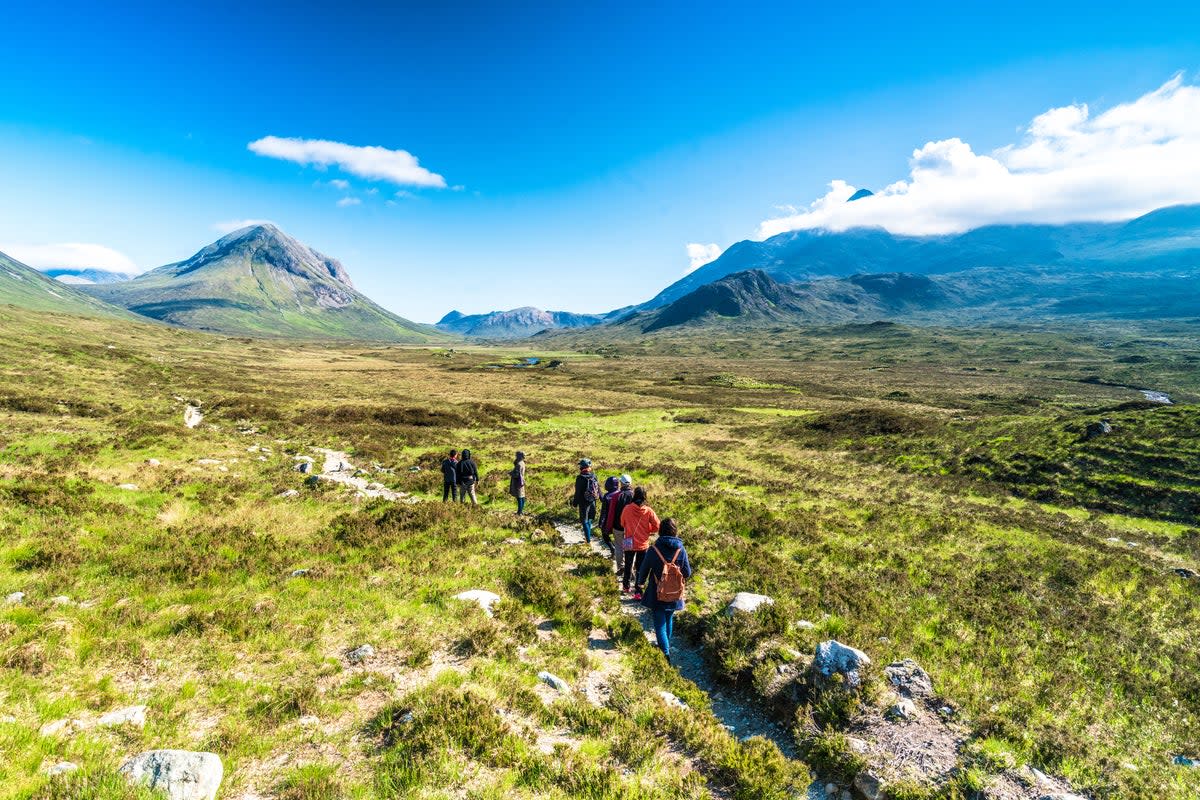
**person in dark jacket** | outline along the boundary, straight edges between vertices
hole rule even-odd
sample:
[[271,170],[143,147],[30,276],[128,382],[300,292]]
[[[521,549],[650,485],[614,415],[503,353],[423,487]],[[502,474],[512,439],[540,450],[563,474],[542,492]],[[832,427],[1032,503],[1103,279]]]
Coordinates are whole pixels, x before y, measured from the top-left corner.
[[473,505],[478,505],[475,487],[479,478],[477,466],[472,457],[469,449],[464,449],[460,460],[457,466],[457,482],[460,502],[466,502],[468,495]]
[[603,541],[610,549],[615,551],[612,539],[613,524],[609,519],[609,501],[618,490],[619,484],[618,477],[610,476],[605,480],[603,496],[599,499],[599,525]]
[[457,449],[451,449],[447,458],[442,461],[441,466],[443,477],[443,502],[449,500],[454,501],[458,501],[457,478],[458,453]]
[[516,451],[514,465],[509,474],[510,479],[509,492],[517,501],[517,514],[523,516],[526,499],[526,474],[525,455],[523,451]]
[[658,600],[658,580],[662,578],[663,564],[674,559],[675,563],[685,580],[692,577],[692,565],[683,546],[683,540],[679,538],[679,527],[673,519],[668,518],[659,523],[658,536],[638,571],[637,582],[646,586],[646,592],[642,597],[642,604],[648,608],[654,620],[654,635],[669,665],[671,661],[671,635],[674,631],[675,621],[675,611],[683,611],[683,597],[676,600]]
[[587,542],[591,543],[592,529],[592,522],[596,515],[596,504],[600,494],[598,481],[592,470],[591,459],[584,458],[579,461],[579,473],[576,477],[574,491],[571,504],[578,509],[580,523]]
[[625,534],[621,520],[624,508],[633,502],[632,478],[624,473],[619,479],[618,491],[607,496],[608,511],[606,522],[610,525],[613,538],[613,553],[616,575],[620,578],[624,573],[624,554],[623,541]]

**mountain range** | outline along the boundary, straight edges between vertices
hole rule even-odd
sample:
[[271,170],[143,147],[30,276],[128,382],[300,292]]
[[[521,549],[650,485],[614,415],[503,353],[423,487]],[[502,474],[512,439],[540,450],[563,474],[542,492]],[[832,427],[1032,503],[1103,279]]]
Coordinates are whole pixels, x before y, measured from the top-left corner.
[[101,284],[108,283],[120,282],[132,279],[134,275],[97,268],[53,268],[40,270],[46,275],[69,285]]
[[557,311],[545,311],[529,306],[505,311],[495,311],[483,314],[465,315],[457,311],[452,311],[443,317],[436,325],[439,330],[466,336],[490,339],[510,339],[523,338],[548,330],[583,328],[601,324],[628,309],[621,310],[603,315],[585,314]]
[[77,288],[60,282],[0,252],[0,302],[34,310],[86,316],[118,316],[130,319],[134,318],[132,314],[103,302],[81,291]]

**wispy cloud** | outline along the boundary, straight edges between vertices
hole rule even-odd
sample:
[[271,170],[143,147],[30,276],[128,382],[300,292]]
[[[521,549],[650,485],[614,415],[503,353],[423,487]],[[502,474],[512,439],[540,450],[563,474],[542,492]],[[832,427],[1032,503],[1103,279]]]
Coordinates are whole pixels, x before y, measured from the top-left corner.
[[362,200],[356,197],[341,197],[336,204],[339,207],[347,207],[360,205]]
[[68,243],[30,244],[13,243],[0,245],[0,251],[29,266],[39,269],[68,268],[97,268],[110,271],[130,273],[138,272],[136,265],[128,256],[114,249],[101,244],[89,243]]
[[921,235],[959,232],[991,223],[1110,221],[1126,219],[1169,205],[1200,202],[1200,86],[1189,84],[1179,74],[1153,92],[1095,115],[1085,103],[1051,109],[1030,121],[1021,141],[981,155],[959,137],[930,142],[912,153],[908,176],[872,196],[847,204],[856,187],[843,180],[832,180],[829,192],[805,208],[762,222],[757,233],[763,238],[789,230],[818,229],[840,230],[877,225],[895,233]]
[[259,155],[288,161],[321,169],[336,167],[347,173],[371,180],[384,180],[400,186],[446,188],[446,182],[443,177],[420,166],[418,159],[407,151],[390,149],[378,146],[357,146],[334,141],[267,136],[248,144],[248,149]]
[[690,260],[690,264],[688,270],[689,273],[714,260],[721,254],[722,250],[720,246],[714,243],[707,244],[697,243],[687,243],[686,248],[687,254]]
[[268,224],[274,224],[271,220],[263,219],[243,219],[239,220],[229,220],[217,222],[212,225],[212,229],[223,234],[227,234],[246,227]]

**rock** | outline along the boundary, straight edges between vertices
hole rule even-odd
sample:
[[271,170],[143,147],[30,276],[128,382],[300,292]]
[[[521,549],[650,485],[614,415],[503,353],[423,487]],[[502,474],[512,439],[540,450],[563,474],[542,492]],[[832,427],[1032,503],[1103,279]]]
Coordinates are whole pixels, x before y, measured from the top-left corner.
[[52,777],[69,773],[74,772],[78,770],[78,765],[72,762],[65,761],[54,764],[46,769],[46,774]]
[[97,724],[103,727],[117,727],[125,725],[131,725],[139,728],[144,727],[146,720],[146,713],[147,707],[143,705],[135,705],[110,712],[100,717]]
[[942,705],[938,710],[938,714],[945,718],[950,718],[954,716],[955,710],[951,707],[947,705]]
[[667,706],[686,710],[689,708],[687,704],[671,692],[664,690],[660,690],[659,695]]
[[504,544],[515,545],[523,544],[525,541],[519,538],[511,537],[504,540]]
[[52,737],[64,733],[70,733],[73,728],[72,721],[64,718],[46,723],[41,726],[38,733],[43,737]]
[[1197,572],[1187,568],[1180,567],[1173,569],[1173,572],[1180,577],[1189,580],[1200,577]]
[[1084,440],[1090,440],[1102,436],[1110,434],[1113,428],[1109,420],[1101,420],[1098,422],[1093,422],[1088,424],[1085,429],[1084,436]]
[[202,423],[204,416],[199,407],[190,404],[186,406],[183,417],[185,426],[190,429],[194,429]]
[[123,764],[119,771],[131,781],[164,793],[169,800],[214,800],[223,778],[223,765],[219,757],[213,753],[176,750],[154,750],[139,754]]
[[196,460],[195,464],[208,466],[211,465],[219,465],[223,463],[222,460],[213,458],[202,458]]
[[802,630],[811,630],[816,627],[815,623],[808,620],[800,620],[795,623],[795,628]]
[[118,485],[118,488],[122,490],[132,491],[136,491],[139,489],[138,485],[130,483],[125,483]]
[[869,744],[864,740],[860,738],[849,736],[847,736],[846,739],[848,747],[854,752],[860,755],[864,755],[868,753],[870,749]]
[[147,466],[156,467],[161,466],[161,461],[155,458],[150,458],[145,462]]
[[1055,793],[1043,794],[1038,797],[1038,800],[1086,800],[1088,799],[1078,794],[1070,793],[1063,793]]
[[347,661],[352,664],[360,664],[375,655],[375,649],[369,644],[364,644],[347,652],[345,656]]
[[1200,758],[1189,757],[1182,755],[1175,755],[1172,760],[1172,764],[1179,766],[1182,766],[1196,768],[1200,768]]
[[909,659],[887,665],[884,671],[891,684],[898,690],[902,697],[929,697],[933,695],[933,689],[930,676],[914,661]]
[[861,680],[860,670],[871,664],[870,658],[861,651],[833,640],[828,640],[817,645],[813,667],[821,676],[830,677],[836,673],[841,674],[850,686],[857,687]]
[[298,472],[303,474],[307,474],[311,472],[312,468],[312,463],[307,461],[301,461],[295,465],[294,470]]
[[24,592],[20,591],[16,591],[6,596],[5,600],[6,604],[13,605],[22,604],[26,596]]
[[492,616],[492,607],[501,599],[499,595],[485,590],[474,589],[462,592],[454,596],[454,599],[467,602],[473,602],[479,605],[488,616]]
[[868,800],[876,800],[880,797],[882,789],[882,781],[868,770],[863,770],[856,775],[853,782],[853,786]]
[[886,713],[887,717],[895,721],[909,721],[914,720],[917,716],[917,709],[915,704],[909,699],[901,699],[891,706]]
[[51,598],[51,602],[55,605],[64,606],[71,606],[75,605],[74,601],[69,597],[64,595],[59,595]]
[[297,497],[300,495],[299,491],[294,489],[288,489],[276,495],[277,498],[286,499]]
[[294,578],[307,577],[311,575],[311,568],[299,568],[301,569],[296,569],[291,572],[290,576]]
[[539,680],[560,692],[566,693],[570,692],[570,688],[566,681],[561,678],[546,671],[542,671],[537,674]]
[[854,800],[853,795],[849,789],[842,791],[840,795],[840,800]]
[[318,726],[320,722],[319,718],[313,715],[306,715],[300,717],[297,721],[298,725],[305,728]]
[[837,785],[833,783],[829,783],[825,785],[824,790],[827,797],[833,797],[838,794],[839,789]]
[[746,592],[739,592],[734,597],[725,610],[726,616],[733,616],[736,612],[753,613],[759,609],[762,605],[774,605],[774,600],[768,596]]

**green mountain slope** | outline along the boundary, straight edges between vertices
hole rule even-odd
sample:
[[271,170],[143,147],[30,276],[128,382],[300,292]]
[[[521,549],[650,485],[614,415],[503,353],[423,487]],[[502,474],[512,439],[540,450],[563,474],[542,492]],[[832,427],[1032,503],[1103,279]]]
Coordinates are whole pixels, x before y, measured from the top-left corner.
[[7,304],[37,311],[46,311],[91,316],[108,316],[133,317],[125,310],[101,301],[72,287],[55,280],[28,266],[0,252],[0,304]]
[[272,225],[256,225],[233,232],[181,262],[160,267],[131,281],[86,287],[86,292],[142,315],[184,327],[229,334],[287,338],[419,342],[445,337],[443,333],[392,314],[356,290],[342,264],[296,241]]

